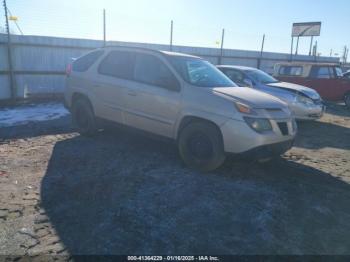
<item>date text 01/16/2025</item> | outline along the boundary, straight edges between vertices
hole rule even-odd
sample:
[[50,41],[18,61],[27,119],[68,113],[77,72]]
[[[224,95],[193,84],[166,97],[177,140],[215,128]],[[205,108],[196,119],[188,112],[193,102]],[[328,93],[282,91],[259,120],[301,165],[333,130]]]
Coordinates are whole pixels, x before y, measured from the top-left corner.
[[215,256],[128,256],[128,261],[219,261],[219,258]]

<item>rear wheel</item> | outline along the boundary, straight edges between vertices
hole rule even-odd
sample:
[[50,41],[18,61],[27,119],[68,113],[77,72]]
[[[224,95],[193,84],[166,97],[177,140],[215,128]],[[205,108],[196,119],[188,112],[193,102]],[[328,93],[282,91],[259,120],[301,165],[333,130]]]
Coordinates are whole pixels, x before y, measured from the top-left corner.
[[96,134],[97,130],[97,126],[95,117],[93,111],[92,107],[88,100],[83,98],[79,98],[78,100],[74,102],[72,111],[73,121],[74,125],[76,126],[78,131],[81,135],[90,136]]
[[212,124],[204,122],[194,122],[196,123],[190,124],[182,129],[179,136],[178,144],[180,156],[181,156],[186,165],[190,167],[200,171],[207,172],[211,171],[221,166],[225,160],[226,156],[224,150],[222,138],[220,132],[216,126]]
[[349,110],[350,108],[350,93],[347,93],[345,96],[344,100],[345,104]]

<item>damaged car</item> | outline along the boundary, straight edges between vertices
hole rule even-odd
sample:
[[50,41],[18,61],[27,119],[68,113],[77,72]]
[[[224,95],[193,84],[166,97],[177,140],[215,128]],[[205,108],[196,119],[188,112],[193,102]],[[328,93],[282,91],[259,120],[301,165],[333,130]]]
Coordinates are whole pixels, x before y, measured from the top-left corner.
[[321,118],[325,111],[325,107],[321,98],[317,91],[307,87],[291,83],[281,82],[268,74],[258,69],[250,67],[226,65],[219,65],[218,68],[235,83],[239,86],[244,87],[248,87],[267,93],[276,97],[287,103],[297,120],[315,120]]

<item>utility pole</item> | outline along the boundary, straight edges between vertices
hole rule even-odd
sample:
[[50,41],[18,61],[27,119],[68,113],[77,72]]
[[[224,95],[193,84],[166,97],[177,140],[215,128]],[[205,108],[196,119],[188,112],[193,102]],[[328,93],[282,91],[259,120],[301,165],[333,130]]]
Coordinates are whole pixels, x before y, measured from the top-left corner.
[[263,54],[265,39],[265,33],[263,36],[261,48],[260,57],[258,60],[258,64],[257,68],[260,69],[261,65],[261,62]]
[[11,98],[14,103],[16,99],[16,93],[15,78],[13,70],[12,58],[11,47],[11,41],[10,28],[8,18],[7,7],[6,0],[3,0],[3,5],[5,13],[6,24],[7,38],[7,46],[8,60],[9,76],[10,80]]
[[223,52],[224,38],[225,33],[225,29],[222,29],[222,37],[221,42],[220,55],[218,63],[220,65],[222,60]]
[[331,49],[330,52],[330,57],[332,57],[333,53],[333,49]]
[[173,47],[173,20],[171,20],[170,35],[170,51],[172,51]]
[[106,12],[104,8],[103,10],[103,45],[105,48],[106,44]]

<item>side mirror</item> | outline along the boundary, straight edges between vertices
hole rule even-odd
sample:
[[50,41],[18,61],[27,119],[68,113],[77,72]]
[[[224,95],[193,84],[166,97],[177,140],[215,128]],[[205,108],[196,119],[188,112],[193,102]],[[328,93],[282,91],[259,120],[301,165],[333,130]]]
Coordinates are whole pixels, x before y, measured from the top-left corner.
[[255,87],[254,86],[254,84],[252,80],[248,78],[245,78],[243,81],[245,85],[246,85],[251,88]]
[[163,77],[165,78],[161,78],[159,82],[159,85],[169,90],[174,91],[180,91],[180,84],[177,80],[176,78],[172,77]]

